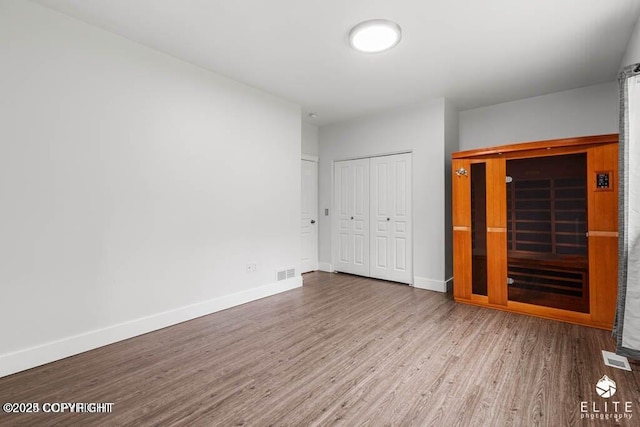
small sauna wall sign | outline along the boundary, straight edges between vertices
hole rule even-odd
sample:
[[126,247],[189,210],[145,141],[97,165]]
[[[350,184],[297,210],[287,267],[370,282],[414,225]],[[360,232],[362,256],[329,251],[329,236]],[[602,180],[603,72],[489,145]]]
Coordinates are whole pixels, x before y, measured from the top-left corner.
[[596,171],[596,190],[603,191],[612,190],[611,171]]

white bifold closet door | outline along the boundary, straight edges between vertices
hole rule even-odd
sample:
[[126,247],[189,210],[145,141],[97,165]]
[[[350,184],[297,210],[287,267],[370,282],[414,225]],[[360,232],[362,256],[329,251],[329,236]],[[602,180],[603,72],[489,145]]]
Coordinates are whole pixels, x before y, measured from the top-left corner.
[[333,230],[334,269],[341,272],[367,276],[369,272],[369,159],[335,162],[335,218]]
[[412,227],[411,153],[355,160],[336,162],[334,174],[335,217],[333,231],[333,262],[335,271],[412,284]]
[[370,159],[370,262],[370,277],[406,283],[412,283],[412,274],[411,263],[412,257],[411,188],[411,154],[402,154],[390,156],[376,157]]

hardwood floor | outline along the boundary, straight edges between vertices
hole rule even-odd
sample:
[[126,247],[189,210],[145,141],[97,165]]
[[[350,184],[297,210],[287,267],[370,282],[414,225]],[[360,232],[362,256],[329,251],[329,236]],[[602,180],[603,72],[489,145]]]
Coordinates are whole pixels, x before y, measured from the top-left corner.
[[[614,425],[615,420],[581,420],[581,402],[586,400],[589,411],[604,414],[604,402],[608,402],[608,415],[614,414],[612,401],[632,401],[632,419],[619,420],[620,425],[640,425],[640,374],[604,367],[600,351],[615,349],[609,332],[542,319],[454,303],[451,296],[361,277],[317,272],[305,275],[303,287],[0,379],[0,402],[114,402],[111,414],[0,414],[0,425],[71,425],[308,426],[313,425],[430,426],[535,426]],[[617,394],[608,400],[596,395],[595,384],[605,374],[617,383]]]

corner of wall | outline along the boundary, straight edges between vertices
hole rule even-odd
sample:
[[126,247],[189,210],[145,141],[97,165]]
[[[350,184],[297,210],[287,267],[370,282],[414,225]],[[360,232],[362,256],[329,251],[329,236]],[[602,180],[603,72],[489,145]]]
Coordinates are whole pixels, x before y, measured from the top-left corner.
[[437,280],[414,276],[414,280],[413,287],[420,289],[427,290],[444,293],[448,292],[452,279],[446,280]]
[[323,262],[319,262],[318,268],[320,271],[332,273],[334,271],[333,267],[331,263]]
[[621,69],[627,66],[632,65],[636,63],[640,63],[640,17],[636,23],[636,24],[633,32],[628,44],[620,66],[620,70]]

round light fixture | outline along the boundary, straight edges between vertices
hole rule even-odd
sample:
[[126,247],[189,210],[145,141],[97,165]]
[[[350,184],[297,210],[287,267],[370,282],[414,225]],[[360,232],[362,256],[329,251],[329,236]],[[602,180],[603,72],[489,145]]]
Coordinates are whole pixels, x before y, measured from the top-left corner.
[[401,39],[401,29],[399,25],[391,21],[383,19],[375,19],[363,22],[353,27],[349,34],[349,41],[351,46],[356,50],[367,53],[379,53],[390,49],[397,45]]
[[310,113],[309,112],[308,117],[312,119],[317,119],[318,117],[319,116],[315,113]]

